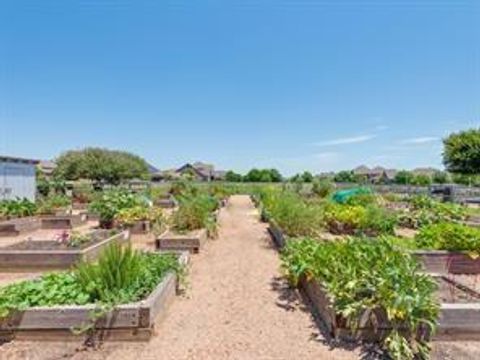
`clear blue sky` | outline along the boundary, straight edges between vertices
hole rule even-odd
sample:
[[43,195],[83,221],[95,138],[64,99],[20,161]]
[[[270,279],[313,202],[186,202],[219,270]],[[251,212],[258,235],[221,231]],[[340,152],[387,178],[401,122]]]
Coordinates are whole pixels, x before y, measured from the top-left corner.
[[0,154],[39,158],[53,158],[66,149],[99,146],[133,151],[160,168],[177,166],[187,161],[204,160],[223,168],[244,171],[252,167],[277,167],[287,175],[305,168],[316,172],[353,167],[362,163],[406,168],[441,165],[441,137],[450,131],[480,125],[480,1],[371,0],[367,1],[280,1],[192,1],[141,1],[127,0],[39,1],[5,0],[0,2]]

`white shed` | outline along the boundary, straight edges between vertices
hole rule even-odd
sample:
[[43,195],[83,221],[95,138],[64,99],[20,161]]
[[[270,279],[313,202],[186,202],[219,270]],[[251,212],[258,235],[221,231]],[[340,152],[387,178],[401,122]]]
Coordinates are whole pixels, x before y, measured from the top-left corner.
[[34,160],[19,158],[4,156],[0,156],[0,200],[12,200],[18,198],[26,198],[31,201],[35,201],[36,187],[36,165],[38,161]]

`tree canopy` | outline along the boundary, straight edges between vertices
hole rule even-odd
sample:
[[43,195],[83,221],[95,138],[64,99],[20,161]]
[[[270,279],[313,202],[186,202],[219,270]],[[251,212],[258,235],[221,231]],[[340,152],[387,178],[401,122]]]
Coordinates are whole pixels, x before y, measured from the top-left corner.
[[355,177],[352,171],[348,171],[344,170],[345,171],[341,171],[336,174],[335,173],[334,180],[336,182],[344,182],[346,183],[355,182]]
[[449,172],[457,174],[474,175],[480,174],[480,129],[469,129],[471,130],[462,131],[457,133],[453,133],[443,140],[444,145],[443,160],[445,166]]
[[405,185],[412,184],[414,179],[414,174],[410,172],[405,170],[400,170],[395,176],[394,181],[396,184]]
[[282,176],[278,170],[276,169],[257,169],[255,168],[251,170],[245,175],[243,180],[246,182],[280,182],[283,180]]
[[243,177],[242,175],[231,170],[227,172],[225,176],[225,180],[229,182],[241,182],[243,181]]
[[56,177],[69,180],[89,179],[95,181],[113,184],[117,184],[124,180],[136,178],[147,179],[149,174],[148,165],[145,160],[138,156],[127,152],[97,148],[87,148],[80,150],[74,150],[68,151],[60,155],[56,160],[57,166],[54,173]]

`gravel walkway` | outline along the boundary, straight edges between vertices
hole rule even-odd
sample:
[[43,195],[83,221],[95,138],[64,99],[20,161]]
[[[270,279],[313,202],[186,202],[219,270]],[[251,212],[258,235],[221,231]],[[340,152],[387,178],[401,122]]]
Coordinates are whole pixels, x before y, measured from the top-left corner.
[[[72,358],[76,360],[134,360],[160,359],[165,360],[201,359],[278,360],[302,359],[307,360],[336,360],[361,359],[360,351],[329,347],[320,333],[310,311],[296,293],[288,288],[281,277],[278,253],[273,249],[264,224],[258,222],[258,214],[247,196],[234,196],[225,210],[220,215],[220,239],[209,242],[199,255],[193,257],[186,295],[176,299],[163,322],[157,328],[158,334],[148,343],[106,343],[100,350],[88,351],[77,350],[78,344],[68,343],[64,344],[52,343],[47,344],[14,342],[0,347],[0,359],[14,359],[43,360]],[[439,359],[450,359],[451,353],[462,356],[453,359],[475,359],[464,352],[468,347],[442,345],[438,350]]]

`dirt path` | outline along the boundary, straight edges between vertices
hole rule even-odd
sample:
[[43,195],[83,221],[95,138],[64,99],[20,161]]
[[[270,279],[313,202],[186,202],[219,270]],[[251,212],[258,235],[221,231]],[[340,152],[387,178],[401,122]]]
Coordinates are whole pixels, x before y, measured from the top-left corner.
[[[326,359],[339,360],[360,359],[359,352],[337,348],[333,349],[326,344],[309,310],[294,291],[290,290],[280,278],[278,253],[272,247],[264,225],[258,221],[258,214],[247,196],[236,196],[231,198],[230,203],[220,216],[220,238],[210,242],[200,254],[193,257],[186,296],[177,298],[163,322],[157,328],[158,334],[148,343],[121,343],[105,344],[101,350],[76,352],[76,344],[11,343],[0,347],[0,359],[18,359],[39,360],[72,358],[76,360],[134,360],[160,359],[164,360],[205,359],[286,360],[294,359],[317,360]],[[448,358],[450,348],[443,348],[441,360]]]

